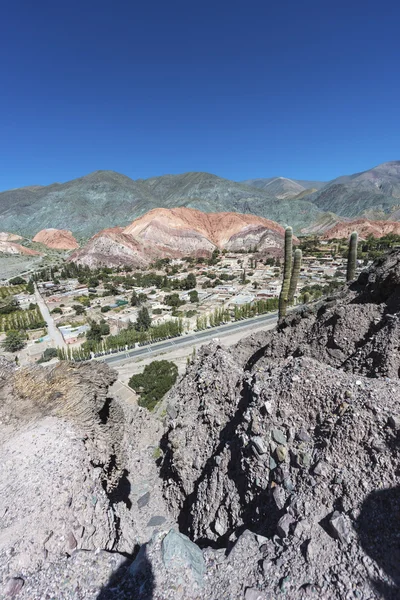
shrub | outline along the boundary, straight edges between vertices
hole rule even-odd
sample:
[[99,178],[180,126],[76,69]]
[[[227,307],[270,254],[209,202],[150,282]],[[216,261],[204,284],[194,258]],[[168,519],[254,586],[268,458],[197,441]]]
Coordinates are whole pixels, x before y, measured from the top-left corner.
[[58,307],[55,307],[51,312],[51,314],[62,314],[62,309]]
[[143,373],[132,376],[129,381],[129,385],[140,397],[138,403],[141,406],[146,408],[151,411],[166,393],[169,391],[176,381],[178,374],[178,369],[175,363],[164,360],[159,361],[154,361],[145,367]]
[[75,311],[76,315],[80,315],[85,314],[86,310],[85,310],[84,306],[80,305],[73,305],[72,307]]
[[26,280],[19,276],[18,276],[11,279],[9,281],[10,285],[19,285],[26,284]]
[[56,349],[54,348],[47,348],[43,353],[41,358],[38,361],[38,363],[42,363],[50,361],[53,358],[57,357],[58,354]]

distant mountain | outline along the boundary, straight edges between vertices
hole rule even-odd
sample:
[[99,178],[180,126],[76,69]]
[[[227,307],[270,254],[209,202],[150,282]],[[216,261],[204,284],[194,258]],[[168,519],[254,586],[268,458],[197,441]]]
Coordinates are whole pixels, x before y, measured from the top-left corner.
[[353,218],[360,216],[378,219],[386,218],[400,208],[400,161],[392,161],[363,172],[337,178],[315,193],[307,198],[323,211],[330,211],[338,215]]
[[104,265],[131,265],[135,267],[147,267],[155,258],[166,257],[176,258],[187,256],[210,256],[215,248],[233,251],[254,248],[273,255],[281,255],[284,241],[284,228],[273,221],[255,216],[229,212],[219,213],[204,213],[198,210],[183,207],[172,209],[154,209],[135,220],[126,228],[113,228],[104,230],[92,237],[85,246],[71,255],[70,259],[75,262],[93,267]]
[[279,199],[286,199],[297,195],[305,191],[305,187],[292,180],[282,177],[279,177],[268,180],[262,179],[249,180],[242,183],[263,190]]
[[116,225],[125,226],[135,218],[154,208],[162,207],[171,208],[183,206],[209,212],[235,212],[256,214],[284,224],[290,224],[296,229],[309,225],[321,214],[321,210],[306,200],[292,201],[279,199],[263,191],[206,173],[187,173],[180,175],[170,175],[135,181],[123,175],[110,171],[98,171],[63,184],[53,184],[49,186],[17,189],[0,193],[0,216],[2,228],[20,233],[30,237],[43,228],[69,229],[78,238],[86,238],[102,230]]
[[243,181],[244,184],[264,190],[272,194],[278,198],[287,198],[297,196],[309,189],[320,190],[327,182],[300,180],[296,180],[283,177],[275,177],[273,178],[267,178],[251,179]]

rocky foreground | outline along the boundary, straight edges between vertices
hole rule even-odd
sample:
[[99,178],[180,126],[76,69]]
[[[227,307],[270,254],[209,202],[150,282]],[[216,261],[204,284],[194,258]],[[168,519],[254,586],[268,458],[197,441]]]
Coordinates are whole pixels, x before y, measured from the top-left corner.
[[113,372],[101,364],[63,364],[24,371],[2,361],[0,369],[0,451],[2,470],[0,493],[0,563],[4,597],[22,599],[223,599],[270,600],[281,597],[352,600],[396,599],[400,598],[400,444],[400,252],[381,260],[336,296],[286,318],[275,331],[251,336],[229,351],[214,343],[202,349],[155,416],[112,397]]

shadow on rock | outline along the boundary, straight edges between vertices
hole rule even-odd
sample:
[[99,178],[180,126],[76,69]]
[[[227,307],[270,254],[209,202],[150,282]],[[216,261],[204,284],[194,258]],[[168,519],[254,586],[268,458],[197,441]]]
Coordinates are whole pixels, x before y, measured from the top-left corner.
[[144,553],[139,551],[135,559],[131,558],[126,559],[120,566],[111,576],[107,585],[103,587],[96,599],[97,600],[131,600],[135,597],[135,600],[152,600],[154,589],[154,579],[151,565]]
[[374,491],[367,496],[363,503],[357,523],[359,539],[364,550],[385,573],[385,579],[379,579],[371,574],[371,579],[374,586],[379,595],[387,600],[398,600],[400,594],[400,487]]

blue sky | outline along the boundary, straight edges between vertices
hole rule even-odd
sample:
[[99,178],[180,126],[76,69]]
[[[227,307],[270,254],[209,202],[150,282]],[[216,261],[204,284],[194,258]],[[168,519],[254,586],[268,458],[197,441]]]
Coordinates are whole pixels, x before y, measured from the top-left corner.
[[400,72],[399,2],[391,1],[352,0],[329,2],[318,0],[287,0],[278,3],[258,0],[183,1],[179,0],[138,2],[115,0],[47,1],[5,0],[0,9],[0,189],[69,180],[99,169],[111,169],[135,178],[189,171],[206,171],[235,180],[282,175],[294,178],[328,179],[400,158]]

